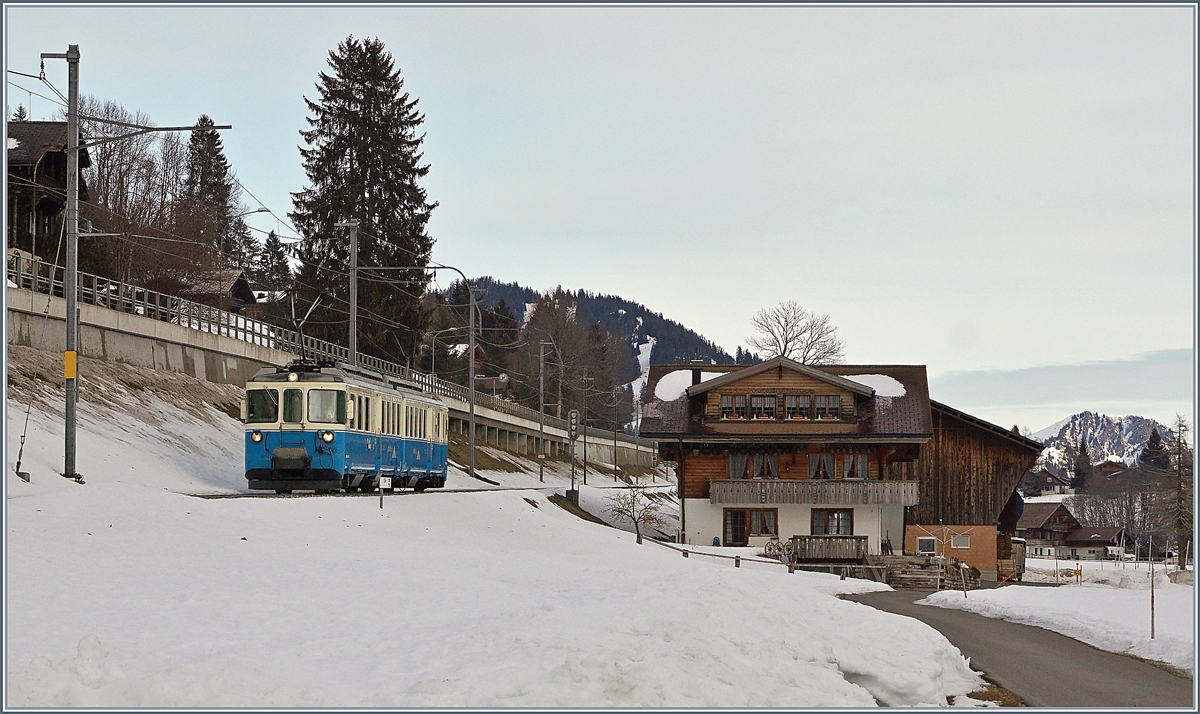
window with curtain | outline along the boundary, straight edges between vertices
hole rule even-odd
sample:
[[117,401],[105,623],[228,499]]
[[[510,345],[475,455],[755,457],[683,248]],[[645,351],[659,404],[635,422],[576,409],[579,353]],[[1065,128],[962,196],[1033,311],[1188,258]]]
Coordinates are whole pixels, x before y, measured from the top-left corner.
[[729,457],[729,479],[744,479],[749,478],[748,468],[748,454],[743,454],[731,453]]

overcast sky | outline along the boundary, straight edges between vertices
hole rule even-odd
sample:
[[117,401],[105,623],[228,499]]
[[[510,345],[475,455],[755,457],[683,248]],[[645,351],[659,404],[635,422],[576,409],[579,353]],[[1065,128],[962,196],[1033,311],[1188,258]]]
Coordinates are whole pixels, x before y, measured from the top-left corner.
[[[438,261],[539,289],[583,288],[636,300],[712,339],[731,353],[750,336],[754,311],[789,298],[833,318],[853,363],[926,363],[934,397],[1000,423],[1041,427],[1082,408],[1166,418],[1193,411],[1195,126],[1195,14],[1192,7],[959,8],[741,7],[45,7],[8,5],[4,11],[7,68],[37,74],[39,53],[81,46],[81,91],[143,111],[161,125],[190,124],[203,112],[235,128],[223,134],[227,156],[245,186],[281,218],[291,209],[290,194],[307,186],[297,150],[310,96],[330,50],[349,35],[383,39],[426,118],[425,158],[433,168],[423,184],[438,206],[429,225]],[[1069,374],[1080,389],[1048,399],[1033,376]],[[1159,363],[1171,356],[1150,396],[1138,398],[1148,362]],[[47,77],[66,93],[65,62],[47,60]],[[7,85],[6,107],[31,103],[26,91]],[[56,107],[34,95],[33,118],[48,118]],[[34,80],[12,77],[20,86],[48,95]],[[274,218],[251,216],[256,228],[276,228]],[[1097,362],[1107,363],[1104,380],[1089,379]]]

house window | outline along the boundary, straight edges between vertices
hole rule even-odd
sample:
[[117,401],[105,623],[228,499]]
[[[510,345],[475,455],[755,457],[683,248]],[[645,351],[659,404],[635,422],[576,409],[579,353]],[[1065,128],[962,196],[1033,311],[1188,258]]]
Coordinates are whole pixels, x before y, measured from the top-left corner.
[[815,415],[817,419],[836,419],[840,418],[840,396],[836,395],[819,395],[815,397]]
[[772,453],[765,454],[755,454],[751,459],[751,469],[753,478],[764,479],[778,479],[778,454]]
[[853,535],[853,509],[812,509],[812,535]]
[[722,419],[745,419],[747,408],[745,395],[722,395],[721,400],[721,415]]
[[916,540],[916,550],[919,555],[936,555],[936,538],[932,537],[918,537]]
[[867,455],[863,454],[854,455],[852,454],[845,454],[840,457],[841,463],[841,478],[850,479],[864,479],[868,478],[869,472],[868,460]]
[[729,546],[747,546],[749,537],[778,535],[777,520],[777,509],[725,509],[724,545]]
[[811,397],[804,395],[791,395],[785,397],[785,417],[788,419],[802,419],[806,420],[811,418]]
[[809,457],[809,479],[830,479],[834,478],[834,456],[831,454],[811,454]]
[[753,395],[750,400],[751,410],[751,415],[753,419],[775,419],[776,399],[775,395]]
[[971,547],[970,543],[971,539],[970,535],[952,535],[950,544],[952,549],[968,549]]

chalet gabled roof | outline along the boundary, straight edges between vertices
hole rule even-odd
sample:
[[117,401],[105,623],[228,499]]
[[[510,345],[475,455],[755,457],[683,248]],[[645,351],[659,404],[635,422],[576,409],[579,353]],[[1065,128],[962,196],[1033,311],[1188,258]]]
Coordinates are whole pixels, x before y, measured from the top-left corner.
[[[8,166],[37,164],[45,153],[65,151],[67,143],[67,122],[31,121],[8,121],[7,126],[7,138],[14,141],[17,145],[7,150]],[[89,168],[91,164],[87,148],[83,147],[80,151],[80,169]]]
[[1008,429],[1004,428],[931,399],[930,403],[932,408],[948,413],[959,419],[980,427],[997,435],[1008,439],[1020,445],[1033,450],[1039,453],[1043,450],[1044,446],[1041,442],[1025,437]]
[[1054,502],[1050,503],[1025,503],[1022,514],[1016,525],[1018,530],[1038,529],[1044,526],[1052,514],[1061,507],[1069,514],[1069,510],[1062,503]]
[[[836,435],[840,439],[897,440],[920,443],[928,440],[933,434],[926,373],[924,365],[833,365],[816,368],[789,361],[802,369],[795,370],[806,375],[808,370],[821,372],[820,379],[831,385],[847,384],[846,389],[869,396],[863,400],[859,423],[846,425],[847,430]],[[690,420],[691,396],[705,394],[697,388],[734,382],[739,378],[779,367],[781,363],[773,362],[751,366],[729,365],[651,365],[643,397],[644,407],[641,432],[653,438],[697,437],[708,432],[693,430]],[[686,370],[704,373],[724,372],[690,388],[673,400],[660,398],[657,393],[660,380],[670,374]],[[855,376],[888,376],[904,388],[901,396],[881,396],[864,384],[852,381]]]
[[1064,538],[1064,544],[1078,546],[1121,545],[1123,539],[1118,538],[1122,533],[1123,529],[1119,527],[1079,527],[1069,532]]
[[874,396],[875,391],[871,388],[815,367],[807,365],[780,356],[770,360],[726,374],[690,387],[686,391],[687,397],[693,397],[719,387],[777,368],[782,367],[846,390],[869,397]]

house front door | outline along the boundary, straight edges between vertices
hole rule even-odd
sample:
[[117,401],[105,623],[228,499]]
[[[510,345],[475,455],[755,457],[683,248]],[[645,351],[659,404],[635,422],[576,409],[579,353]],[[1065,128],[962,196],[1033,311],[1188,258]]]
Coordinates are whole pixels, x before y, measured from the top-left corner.
[[724,545],[729,546],[748,546],[747,511],[730,509],[725,511]]

